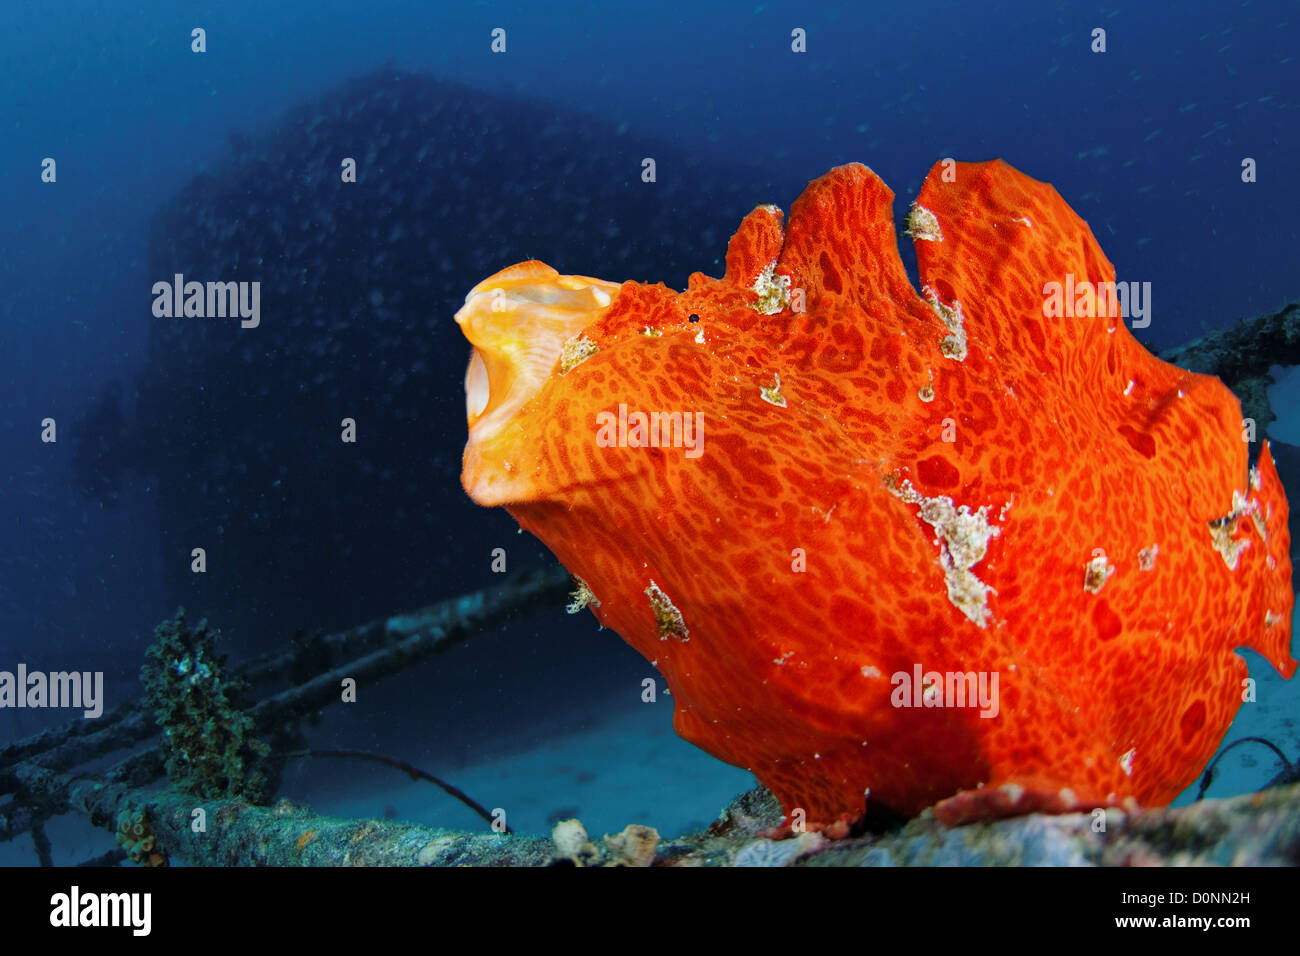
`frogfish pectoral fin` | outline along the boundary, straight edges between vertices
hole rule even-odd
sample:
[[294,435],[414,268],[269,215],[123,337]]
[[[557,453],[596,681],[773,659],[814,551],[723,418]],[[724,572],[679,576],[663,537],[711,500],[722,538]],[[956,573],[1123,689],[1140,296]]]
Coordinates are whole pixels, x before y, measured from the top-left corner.
[[958,826],[969,822],[1036,813],[1053,813],[1087,812],[1100,808],[1118,806],[1132,812],[1139,808],[1136,800],[1130,796],[1122,799],[1113,794],[1103,799],[1077,792],[1069,786],[1053,784],[1041,779],[1022,777],[995,782],[977,789],[963,790],[935,804],[934,811],[936,818],[946,826]]

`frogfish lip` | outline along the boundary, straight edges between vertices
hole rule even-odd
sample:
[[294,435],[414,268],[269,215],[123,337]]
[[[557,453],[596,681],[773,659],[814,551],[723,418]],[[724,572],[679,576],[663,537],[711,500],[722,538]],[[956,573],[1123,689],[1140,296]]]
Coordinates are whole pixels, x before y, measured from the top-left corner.
[[462,482],[469,495],[480,505],[495,506],[535,498],[536,454],[533,438],[512,425],[518,411],[539,394],[554,373],[566,343],[604,315],[620,291],[620,284],[584,276],[560,275],[555,269],[534,259],[508,267],[474,286],[454,318],[473,347],[465,382],[469,435],[463,459]]

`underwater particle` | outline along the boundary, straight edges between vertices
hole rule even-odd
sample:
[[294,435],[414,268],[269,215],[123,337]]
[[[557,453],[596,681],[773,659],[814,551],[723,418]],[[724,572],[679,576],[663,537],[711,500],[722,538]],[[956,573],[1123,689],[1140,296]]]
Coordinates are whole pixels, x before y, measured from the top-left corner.
[[1139,552],[1138,559],[1139,569],[1143,571],[1153,570],[1159,550],[1158,544],[1154,544],[1149,547],[1143,549]]
[[787,401],[781,390],[781,382],[778,374],[774,373],[774,384],[770,386],[760,386],[760,393],[762,400],[777,407],[783,408],[787,407]]
[[589,605],[599,607],[600,603],[585,581],[580,578],[574,577],[575,589],[571,595],[571,601],[566,607],[566,613],[571,614],[578,613]]
[[1099,593],[1106,582],[1115,572],[1115,568],[1109,564],[1107,557],[1103,552],[1092,558],[1085,567],[1084,584],[1084,590],[1094,594]]
[[599,351],[598,346],[584,335],[580,333],[565,341],[562,347],[560,358],[560,374],[565,374]]
[[607,834],[604,838],[605,846],[612,852],[608,865],[618,866],[647,867],[652,865],[657,855],[657,844],[661,840],[656,828],[635,824],[629,824],[618,834],[611,835]]
[[752,289],[758,297],[758,301],[751,306],[763,315],[776,315],[789,306],[788,278],[776,274],[777,261],[773,260],[764,268],[755,281]]
[[689,633],[681,612],[652,579],[644,592],[649,599],[650,606],[655,618],[656,628],[661,640],[666,640],[670,637],[675,637],[686,643],[689,639]]
[[905,234],[912,238],[928,241],[943,241],[942,232],[937,218],[932,211],[914,202],[908,212]]
[[576,818],[557,822],[552,832],[552,838],[555,848],[553,859],[570,861],[577,866],[590,866],[599,862],[600,856],[599,850],[590,840],[584,826]]

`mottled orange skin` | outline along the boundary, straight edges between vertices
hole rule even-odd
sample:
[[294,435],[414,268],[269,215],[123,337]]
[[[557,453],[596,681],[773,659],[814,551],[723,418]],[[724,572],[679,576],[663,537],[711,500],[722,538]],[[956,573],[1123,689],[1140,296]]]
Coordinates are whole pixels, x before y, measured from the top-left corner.
[[[1252,488],[1238,402],[1219,381],[1162,363],[1136,342],[1120,318],[1043,318],[1044,283],[1065,279],[1114,280],[1113,270],[1090,231],[1051,187],[998,162],[956,165],[953,183],[935,166],[916,200],[940,222],[942,241],[916,241],[921,279],[944,303],[961,302],[969,353],[959,362],[940,351],[949,329],[911,286],[897,254],[891,191],[864,166],[841,166],[811,184],[793,206],[786,230],[774,207],[756,208],[732,239],[722,280],[694,274],[685,293],[629,281],[584,333],[600,351],[566,373],[557,370],[515,419],[523,449],[509,466],[528,491],[505,503],[522,527],[539,537],[601,602],[592,611],[657,667],[670,685],[680,735],[729,763],[751,769],[791,813],[801,807],[810,824],[841,827],[872,803],[909,816],[933,804],[946,823],[1032,810],[1060,811],[1121,803],[1165,804],[1196,778],[1240,706],[1247,667],[1233,647],[1252,647],[1289,678],[1291,603],[1286,499],[1266,446]],[[905,480],[920,493],[979,509],[1001,530],[972,572],[990,588],[988,626],[980,627],[950,601],[934,528],[890,488]],[[997,671],[1000,681],[1000,714],[989,720],[973,709],[892,707],[890,676],[920,663],[926,671]],[[621,404],[645,411],[703,411],[704,454],[691,461],[680,448],[598,448],[596,416]],[[806,299],[806,311],[763,315],[755,309],[754,279],[773,260]],[[1263,525],[1242,516],[1232,537],[1249,540],[1234,571],[1213,545],[1208,523],[1232,513],[1234,489],[1249,498]],[[689,639],[661,635],[645,591],[652,579],[681,613]],[[1097,548],[1115,571],[1095,594],[1083,586]],[[786,408],[761,399],[778,374]],[[1140,550],[1160,549],[1150,570],[1139,568]],[[806,572],[795,571],[794,548],[806,553]]]

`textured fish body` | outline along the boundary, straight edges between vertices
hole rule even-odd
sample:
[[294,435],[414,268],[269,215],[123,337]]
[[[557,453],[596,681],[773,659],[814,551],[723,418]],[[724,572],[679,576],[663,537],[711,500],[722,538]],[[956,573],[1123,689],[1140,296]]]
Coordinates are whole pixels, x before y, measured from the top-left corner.
[[730,241],[723,279],[693,274],[687,290],[561,275],[537,261],[517,264],[475,286],[456,318],[475,349],[467,379],[469,426],[462,483],[479,504],[504,506],[580,579],[594,613],[655,665],[671,685],[678,733],[721,759],[748,769],[814,826],[859,818],[868,801],[908,815],[932,805],[947,823],[1012,813],[1168,802],[1197,777],[1242,703],[1247,666],[1234,647],[1252,647],[1288,678],[1292,602],[1286,500],[1267,445],[1250,469],[1238,401],[1220,381],[1163,363],[1144,349],[1105,301],[1115,274],[1089,229],[1051,187],[1000,162],[936,165],[909,216],[923,290],[913,290],[897,253],[891,191],[865,166],[841,166],[807,186],[786,224],[775,206],[755,208]]

